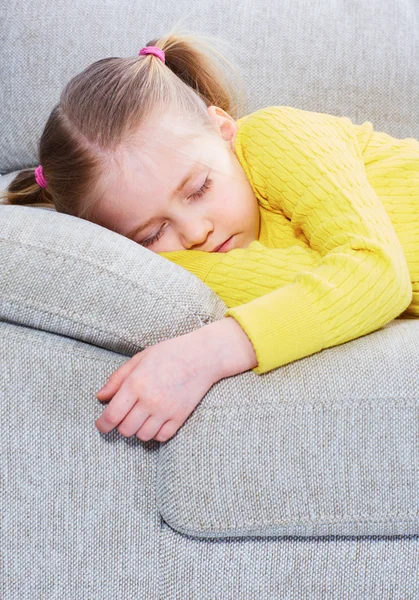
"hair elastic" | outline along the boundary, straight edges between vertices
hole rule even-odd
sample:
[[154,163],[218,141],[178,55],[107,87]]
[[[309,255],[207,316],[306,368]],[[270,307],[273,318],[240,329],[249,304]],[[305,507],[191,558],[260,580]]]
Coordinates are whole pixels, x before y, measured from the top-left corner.
[[145,46],[147,47],[143,47],[139,52],[138,55],[146,55],[151,54],[157,57],[164,63],[165,63],[165,55],[164,51],[159,48],[155,46]]
[[37,183],[40,187],[45,188],[47,187],[47,182],[43,174],[43,169],[41,165],[39,165],[35,170],[35,178]]

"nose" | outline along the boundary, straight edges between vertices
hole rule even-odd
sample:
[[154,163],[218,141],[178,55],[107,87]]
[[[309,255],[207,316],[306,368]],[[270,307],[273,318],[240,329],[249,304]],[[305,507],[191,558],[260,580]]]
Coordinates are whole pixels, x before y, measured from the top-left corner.
[[188,219],[182,224],[180,236],[182,243],[186,249],[189,249],[205,245],[209,234],[213,231],[213,225],[210,219],[203,218]]

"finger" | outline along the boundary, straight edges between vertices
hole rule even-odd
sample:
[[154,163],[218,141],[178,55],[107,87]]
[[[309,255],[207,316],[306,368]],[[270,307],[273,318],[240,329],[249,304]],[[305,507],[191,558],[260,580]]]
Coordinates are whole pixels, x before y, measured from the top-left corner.
[[126,437],[130,437],[136,433],[141,427],[146,420],[150,415],[149,411],[144,409],[144,408],[138,400],[137,401],[131,410],[123,420],[118,426],[117,429],[120,434]]
[[148,441],[153,438],[156,433],[158,432],[165,420],[165,417],[160,416],[156,415],[150,415],[141,426],[136,433],[137,438],[138,438],[142,441]]
[[180,425],[173,420],[169,420],[164,423],[160,429],[154,437],[155,440],[162,442],[164,442],[173,437],[180,427]]
[[137,401],[138,397],[131,384],[125,381],[100,416],[95,422],[96,427],[102,432],[107,433],[119,425]]
[[137,353],[130,359],[112,373],[105,384],[96,394],[99,401],[106,401],[114,395],[128,375],[129,375],[142,359],[141,353]]

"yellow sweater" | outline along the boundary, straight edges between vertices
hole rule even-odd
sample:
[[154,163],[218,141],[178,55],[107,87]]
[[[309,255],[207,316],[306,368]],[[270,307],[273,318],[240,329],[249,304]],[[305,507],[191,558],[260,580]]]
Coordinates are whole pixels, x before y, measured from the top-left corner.
[[260,207],[261,223],[259,238],[244,249],[234,249],[225,253],[210,253],[191,250],[158,253],[195,274],[219,295],[228,307],[225,316],[231,316],[241,325],[254,347],[258,362],[253,372],[260,374],[322,350],[354,339],[378,329],[398,316],[419,317],[419,141],[413,138],[399,140],[381,132],[374,132],[371,122],[355,125],[348,118],[307,111],[286,106],[272,106],[257,111],[238,120],[234,150],[251,184]]

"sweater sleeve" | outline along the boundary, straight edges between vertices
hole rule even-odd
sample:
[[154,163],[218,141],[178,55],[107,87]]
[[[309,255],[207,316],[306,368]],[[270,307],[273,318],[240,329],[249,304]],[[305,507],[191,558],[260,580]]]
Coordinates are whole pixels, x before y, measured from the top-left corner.
[[213,253],[191,250],[168,252],[160,252],[159,255],[179,265],[184,267],[198,277],[219,295],[228,307],[233,307],[253,300],[283,286],[293,282],[297,274],[306,270],[313,270],[318,266],[321,257],[317,252],[305,247],[297,245],[284,248],[269,248],[255,240],[246,249],[238,248],[225,253]]
[[[261,204],[273,211],[280,209],[289,219],[293,228],[302,232],[318,256],[311,264],[300,264],[295,253],[302,250],[292,246],[288,258],[297,264],[289,281],[274,275],[274,270],[265,271],[264,251],[260,255],[258,280],[271,279],[268,292],[229,308],[224,315],[234,317],[247,334],[255,350],[258,362],[253,372],[261,374],[329,347],[343,343],[374,331],[398,316],[411,303],[412,287],[407,263],[399,240],[381,201],[367,179],[363,157],[350,119],[284,107],[271,107],[254,113],[237,132],[236,153]],[[231,262],[238,250],[218,254],[203,276],[208,285],[222,281],[225,295],[233,295],[238,279],[253,287],[249,281],[249,273],[255,274],[254,251],[259,248],[253,243]],[[285,263],[284,249],[276,249],[280,272]]]

